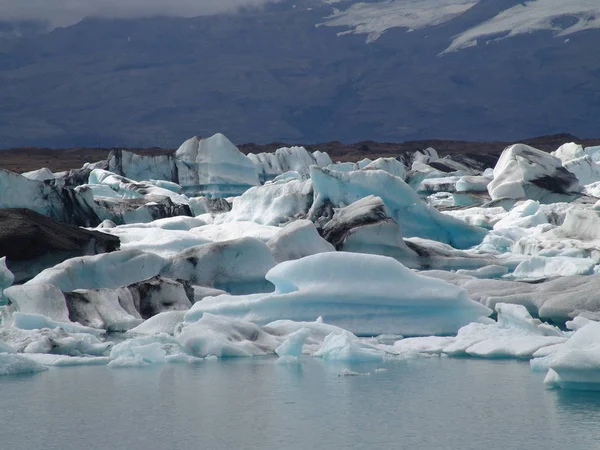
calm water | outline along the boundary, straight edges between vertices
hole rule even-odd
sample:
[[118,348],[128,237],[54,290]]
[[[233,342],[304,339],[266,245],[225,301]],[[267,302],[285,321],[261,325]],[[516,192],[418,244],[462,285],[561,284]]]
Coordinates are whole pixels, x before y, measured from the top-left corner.
[[[36,449],[144,450],[199,449],[430,449],[441,450],[552,449],[587,450],[600,449],[600,393],[551,391],[543,389],[542,375],[531,373],[527,364],[522,362],[463,359],[429,358],[375,365],[347,366],[358,372],[371,372],[370,376],[339,376],[346,366],[328,364],[307,357],[300,366],[281,366],[274,364],[274,358],[257,359],[241,358],[227,361],[208,361],[196,366],[170,365],[141,369],[111,369],[104,367],[78,367],[54,368],[47,372],[33,375],[0,378],[0,449],[5,450]],[[386,367],[386,372],[374,372],[376,367]]]

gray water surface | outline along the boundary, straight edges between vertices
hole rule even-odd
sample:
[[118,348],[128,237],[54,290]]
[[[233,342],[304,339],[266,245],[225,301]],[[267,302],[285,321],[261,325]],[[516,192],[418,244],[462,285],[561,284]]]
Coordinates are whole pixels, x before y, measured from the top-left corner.
[[[112,369],[102,366],[63,367],[32,375],[0,377],[0,449],[104,450],[109,449],[145,450],[182,449],[364,449],[459,450],[552,449],[589,450],[600,449],[600,393],[546,390],[543,385],[543,375],[532,373],[527,363],[511,361],[489,361],[469,359],[425,358],[381,364],[338,365],[311,358],[302,359],[302,364],[294,366],[277,365],[274,358],[241,358],[219,361],[208,361],[195,365],[165,365],[147,368]],[[341,376],[346,368],[371,375]],[[388,370],[375,371],[379,366]]]

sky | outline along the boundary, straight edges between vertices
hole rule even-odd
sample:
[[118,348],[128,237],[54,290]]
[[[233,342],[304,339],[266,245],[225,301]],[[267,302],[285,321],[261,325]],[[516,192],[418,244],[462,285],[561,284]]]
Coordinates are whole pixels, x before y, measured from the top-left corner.
[[48,22],[51,27],[69,26],[88,16],[117,18],[149,17],[156,16],[192,17],[203,15],[209,15],[227,12],[231,12],[244,7],[257,7],[280,0],[0,0],[0,19],[5,21],[20,20],[39,20]]

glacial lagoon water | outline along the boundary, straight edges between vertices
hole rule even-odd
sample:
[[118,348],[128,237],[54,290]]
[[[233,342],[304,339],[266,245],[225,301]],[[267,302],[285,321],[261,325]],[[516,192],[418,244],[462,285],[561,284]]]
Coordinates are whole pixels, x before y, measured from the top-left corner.
[[[97,450],[116,449],[139,450],[216,449],[362,449],[461,450],[552,449],[589,450],[600,449],[600,393],[553,390],[543,388],[543,375],[531,372],[527,362],[440,358],[419,358],[382,364],[340,365],[306,357],[297,365],[277,365],[274,358],[243,358],[202,362],[196,365],[174,364],[143,368],[113,369],[103,366],[57,367],[39,374],[0,377],[0,448],[4,450]],[[347,370],[370,375],[345,376]]]

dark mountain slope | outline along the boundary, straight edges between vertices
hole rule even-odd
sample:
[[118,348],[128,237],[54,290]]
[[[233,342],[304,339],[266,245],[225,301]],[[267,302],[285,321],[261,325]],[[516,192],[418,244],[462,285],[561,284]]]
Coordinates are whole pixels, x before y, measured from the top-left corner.
[[102,20],[92,19],[42,35],[0,41],[0,146],[100,147],[121,146],[174,148],[191,135],[209,135],[220,130],[236,142],[321,142],[335,140],[354,142],[363,140],[402,141],[435,137],[456,140],[516,140],[524,136],[551,134],[565,129],[579,136],[597,136],[600,113],[600,30],[589,30],[570,35],[567,43],[546,30],[438,56],[457,33],[496,14],[499,10],[517,1],[486,1],[447,23],[407,33],[399,28],[388,30],[375,42],[366,46],[364,35],[335,36],[344,29],[314,26],[331,12],[331,7],[314,2],[312,10],[292,9],[289,1],[265,11],[189,19]]

